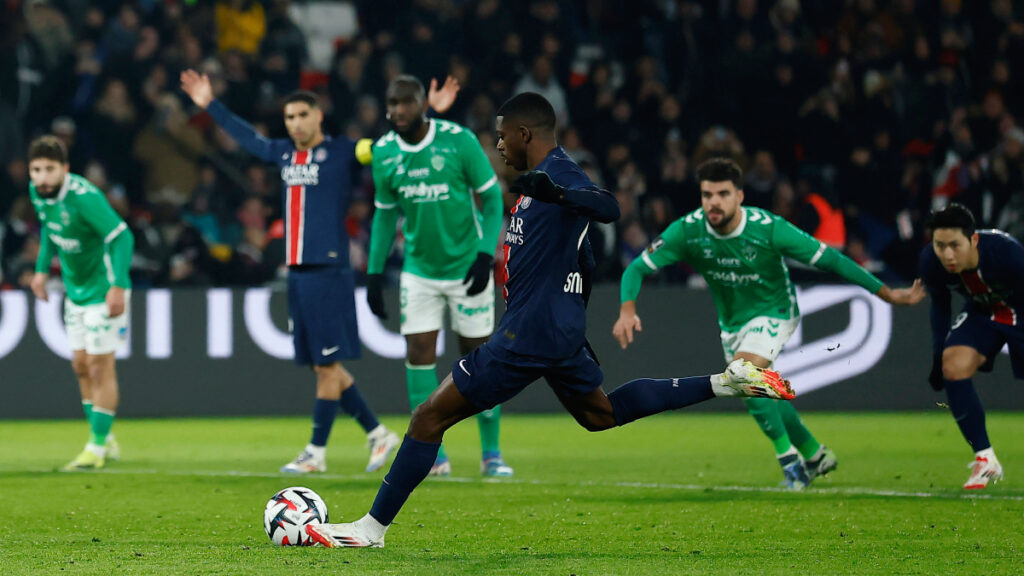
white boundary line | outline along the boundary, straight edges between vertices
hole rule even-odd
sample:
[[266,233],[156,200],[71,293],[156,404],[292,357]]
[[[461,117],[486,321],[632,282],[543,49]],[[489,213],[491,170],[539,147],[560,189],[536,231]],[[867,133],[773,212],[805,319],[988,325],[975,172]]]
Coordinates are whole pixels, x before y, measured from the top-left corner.
[[[443,478],[429,478],[428,482],[459,483],[488,483],[545,486],[586,486],[712,492],[761,493],[795,494],[790,490],[780,487],[631,482],[598,482],[592,481],[568,482],[506,478],[447,477]],[[152,469],[119,470],[107,468],[99,471],[61,473],[70,476],[105,475],[147,475],[221,477],[297,479],[307,479],[337,481],[374,481],[378,479],[364,475],[343,475],[333,474],[299,475],[282,473],[235,471],[169,471]],[[812,495],[849,495],[915,499],[1024,501],[1024,496],[983,493],[952,493],[888,490],[875,489],[866,487],[849,486],[841,487],[809,488],[801,493]],[[54,469],[20,470],[19,472],[54,473]],[[17,470],[0,470],[0,474],[18,472]]]

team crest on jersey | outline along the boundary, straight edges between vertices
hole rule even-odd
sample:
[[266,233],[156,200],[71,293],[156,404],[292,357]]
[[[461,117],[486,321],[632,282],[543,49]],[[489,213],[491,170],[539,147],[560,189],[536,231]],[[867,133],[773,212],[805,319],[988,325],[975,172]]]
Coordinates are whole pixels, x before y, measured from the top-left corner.
[[327,158],[328,154],[326,148],[318,148],[314,153],[314,161],[319,163],[320,162],[324,162]]
[[528,196],[523,196],[520,201],[518,205],[518,210],[525,210],[530,206],[532,202],[532,198]]
[[714,255],[713,249],[709,248],[704,248],[703,251],[703,257],[706,259],[711,259],[715,256]]
[[284,161],[288,161],[289,159],[289,155],[288,153],[284,153],[281,158],[283,162]]
[[756,259],[758,254],[757,249],[753,246],[748,246],[743,249],[742,253],[744,258],[749,261],[752,261]]
[[437,171],[442,171],[445,164],[445,160],[443,156],[438,156],[436,155],[431,157],[431,164],[433,168]]
[[70,224],[70,216],[68,212],[66,210],[62,209],[60,213],[61,220],[62,224],[66,226]]

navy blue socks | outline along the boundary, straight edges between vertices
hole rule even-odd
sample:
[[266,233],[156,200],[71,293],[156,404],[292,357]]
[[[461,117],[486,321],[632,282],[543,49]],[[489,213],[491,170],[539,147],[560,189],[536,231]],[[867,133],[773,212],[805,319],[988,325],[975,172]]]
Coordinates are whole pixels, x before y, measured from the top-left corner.
[[412,492],[427,476],[436,458],[441,443],[429,443],[418,441],[406,435],[392,465],[381,486],[370,510],[370,515],[381,524],[385,526],[390,525]]
[[616,425],[620,426],[641,418],[668,410],[673,410],[701,402],[714,397],[710,376],[696,376],[698,377],[659,379],[636,379],[621,385],[608,395],[614,410]]
[[358,421],[361,427],[368,433],[379,426],[379,422],[372,410],[369,407],[354,382],[350,387],[343,391],[340,400],[340,406],[344,411]]
[[964,437],[975,452],[986,449],[991,447],[985,424],[985,412],[971,379],[955,380],[943,379],[950,408],[957,423]]

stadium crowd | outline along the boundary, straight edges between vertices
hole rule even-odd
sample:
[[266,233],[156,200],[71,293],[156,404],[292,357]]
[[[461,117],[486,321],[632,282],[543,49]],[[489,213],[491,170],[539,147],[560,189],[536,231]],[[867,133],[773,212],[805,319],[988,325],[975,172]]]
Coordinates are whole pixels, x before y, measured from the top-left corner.
[[[617,281],[625,266],[672,220],[700,205],[693,167],[711,156],[729,156],[745,167],[745,204],[773,210],[890,281],[915,277],[926,212],[954,198],[974,210],[980,223],[1024,237],[1024,8],[1012,0],[530,0],[377,0],[352,3],[287,0],[6,0],[0,4],[0,226],[3,287],[27,287],[37,254],[39,227],[27,196],[26,142],[43,133],[57,134],[70,148],[71,169],[97,184],[130,225],[137,240],[131,275],[136,286],[250,285],[274,281],[282,271],[280,180],[274,169],[249,156],[178,90],[178,72],[191,67],[212,77],[218,98],[269,136],[285,137],[279,100],[300,86],[320,94],[328,134],[376,138],[389,130],[383,111],[383,91],[391,78],[406,72],[427,80],[453,74],[462,84],[459,100],[444,116],[476,131],[507,191],[508,175],[494,150],[494,110],[518,91],[538,91],[555,105],[561,143],[598,183],[617,194],[623,215],[619,223],[591,228],[600,280]],[[347,220],[354,268],[364,270],[374,187],[367,167],[359,177]],[[698,278],[682,266],[662,272],[661,282],[683,282]]]

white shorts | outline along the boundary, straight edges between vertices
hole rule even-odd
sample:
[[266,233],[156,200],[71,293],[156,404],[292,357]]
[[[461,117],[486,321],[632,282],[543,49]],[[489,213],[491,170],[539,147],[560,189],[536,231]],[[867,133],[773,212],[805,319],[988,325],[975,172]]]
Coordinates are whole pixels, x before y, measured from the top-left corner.
[[106,302],[80,306],[65,298],[64,318],[71,351],[84,350],[90,355],[102,355],[116,352],[126,340],[130,302],[130,289],[125,294],[125,312],[115,318],[109,318]]
[[466,338],[479,338],[491,335],[494,328],[494,282],[492,276],[483,292],[473,296],[466,296],[467,285],[461,280],[432,280],[402,271],[400,278],[400,298],[401,314],[400,331],[402,335],[424,333],[439,330],[443,327],[443,317],[446,304],[449,311],[451,330]]
[[743,352],[754,354],[767,359],[773,362],[777,358],[799,324],[799,317],[787,320],[761,316],[753,318],[745,324],[736,332],[721,332],[721,343],[727,364],[732,361],[736,353]]

